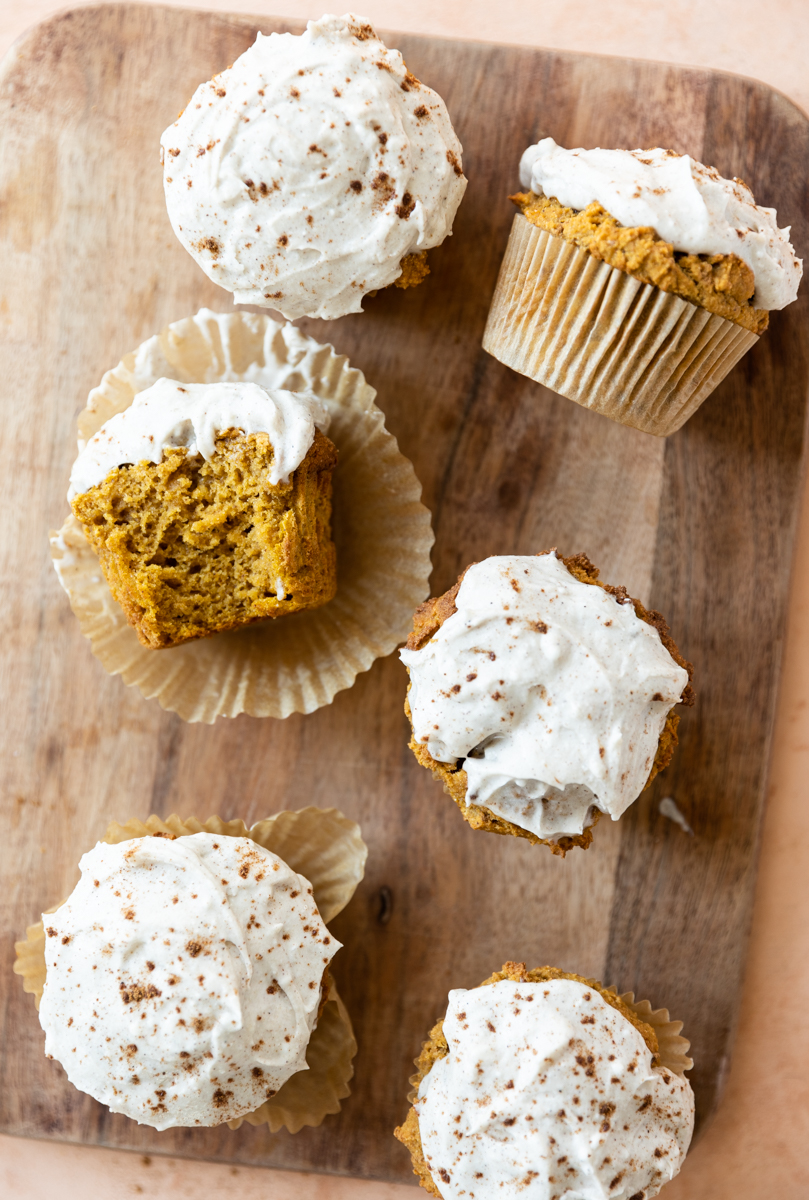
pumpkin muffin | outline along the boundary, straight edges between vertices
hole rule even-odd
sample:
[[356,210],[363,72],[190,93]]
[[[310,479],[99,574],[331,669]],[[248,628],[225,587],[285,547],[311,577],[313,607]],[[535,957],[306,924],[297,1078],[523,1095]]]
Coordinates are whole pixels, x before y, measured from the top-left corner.
[[394,1134],[408,1149],[421,1187],[440,1200],[520,1200],[561,1200],[565,1195],[605,1194],[620,1200],[649,1200],[679,1171],[691,1141],[694,1118],[694,1095],[683,1073],[691,1064],[679,1022],[671,1022],[665,1010],[652,1011],[648,1002],[636,1005],[631,994],[622,997],[593,980],[548,967],[527,970],[524,963],[509,962],[475,989],[450,991],[446,1016],[434,1026],[418,1057],[407,1118]]
[[303,35],[259,33],[254,44],[221,74],[201,85],[177,120],[164,132],[161,143],[168,214],[177,237],[212,281],[231,292],[235,301],[275,309],[289,319],[306,316],[330,319],[362,311],[362,298],[388,286],[414,288],[428,275],[427,252],[450,236],[454,217],[466,189],[461,148],[442,97],[408,71],[400,53],[387,48],[367,20],[350,13],[309,22]]
[[566,149],[547,137],[526,150],[519,165],[522,190],[510,198],[518,207],[484,335],[484,348],[511,368],[603,415],[663,437],[679,429],[768,326],[770,310],[784,308],[795,299],[803,268],[789,240],[789,228],[778,228],[775,210],[756,205],[752,192],[741,179],[724,179],[715,169],[671,150]]
[[290,869],[284,861],[251,840],[201,832],[188,837],[151,836],[111,845],[100,843],[81,859],[82,878],[69,899],[45,920],[47,974],[40,1009],[46,1054],[62,1063],[72,1083],[115,1111],[158,1129],[180,1126],[213,1126],[254,1112],[294,1074],[306,1068],[306,1048],[330,994],[329,962],[340,947],[321,920],[309,881]]
[[410,746],[418,762],[440,780],[472,828],[526,838],[562,856],[573,847],[589,847],[600,812],[616,820],[671,760],[677,741],[677,704],[693,705],[692,669],[679,652],[661,615],[629,597],[625,589],[602,583],[598,571],[583,554],[561,559],[554,550],[540,555],[491,557],[466,569],[452,589],[416,609],[413,628],[401,657],[411,675],[405,710],[412,727]]

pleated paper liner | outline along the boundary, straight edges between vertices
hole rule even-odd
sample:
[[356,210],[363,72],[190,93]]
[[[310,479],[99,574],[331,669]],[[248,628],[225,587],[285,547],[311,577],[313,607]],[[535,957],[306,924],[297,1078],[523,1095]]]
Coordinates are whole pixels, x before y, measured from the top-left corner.
[[[672,1021],[666,1008],[653,1009],[648,1000],[636,1002],[632,992],[619,995],[621,1000],[642,1020],[653,1028],[658,1040],[660,1066],[664,1067],[680,1077],[684,1077],[684,1072],[693,1068],[693,1061],[688,1055],[691,1043],[681,1035],[683,1021]],[[612,987],[607,991],[617,991]]]
[[[144,822],[134,818],[123,825],[112,823],[100,841],[111,844],[166,831],[180,837],[202,832],[234,837],[247,837],[282,858],[295,871],[309,880],[322,918],[327,924],[348,904],[364,874],[367,849],[358,827],[338,810],[309,807],[297,812],[283,811],[248,828],[239,819],[226,822],[215,816],[201,822],[194,818],[183,820],[175,814],[164,820],[152,815]],[[327,1115],[340,1112],[340,1101],[349,1095],[357,1044],[348,1014],[332,980],[328,1000],[310,1040],[306,1055],[308,1070],[293,1075],[272,1098],[264,1102],[257,1110],[227,1124],[237,1130],[245,1119],[252,1125],[267,1125],[273,1133],[284,1127],[293,1134],[305,1126],[319,1126]],[[23,990],[34,995],[38,1010],[46,978],[45,935],[42,921],[28,927],[25,940],[15,943],[16,959],[12,970],[23,978]]]
[[78,423],[80,449],[108,418],[130,406],[135,395],[163,376],[185,382],[252,381],[269,388],[311,389],[326,402],[332,419],[329,434],[340,454],[333,482],[333,525],[337,554],[338,591],[333,601],[321,607],[158,651],[143,648],[114,598],[79,524],[71,515],[50,539],[54,565],[85,637],[104,668],[189,722],[213,723],[217,716],[285,717],[295,712],[309,713],[331,702],[337,692],[351,686],[358,675],[407,638],[414,608],[427,596],[433,538],[429,511],[420,503],[421,485],[375,404],[376,391],[334,349],[264,315],[243,313],[219,314],[206,310],[173,324],[129,354],[95,388]]
[[759,337],[748,330],[594,258],[589,252],[541,229],[518,213],[514,220],[485,329],[482,347],[499,361],[577,403],[617,421],[662,437],[673,433],[685,423]]

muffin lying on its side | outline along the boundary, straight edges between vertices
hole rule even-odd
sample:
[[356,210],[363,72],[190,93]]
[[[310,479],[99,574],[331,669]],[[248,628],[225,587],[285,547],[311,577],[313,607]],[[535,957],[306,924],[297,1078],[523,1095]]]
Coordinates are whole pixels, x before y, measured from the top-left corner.
[[105,423],[82,451],[73,467],[69,497],[72,509],[99,558],[111,590],[144,646],[163,648],[328,602],[336,591],[335,549],[331,539],[331,478],[338,454],[325,433],[329,419],[324,405],[311,392],[268,391],[254,383],[182,384],[164,378],[137,395],[131,406]]
[[692,1066],[679,1022],[670,1022],[668,1013],[584,978],[547,967],[526,971],[525,964],[510,962],[475,989],[450,991],[446,1015],[433,1029],[416,1062],[411,1109],[395,1136],[409,1149],[420,1186],[441,1200],[523,1200],[560,1200],[564,1196],[608,1196],[621,1200],[649,1200],[679,1171],[690,1144],[694,1119],[694,1096],[683,1072]]
[[715,169],[669,149],[564,149],[548,137],[527,148],[520,162],[521,191],[510,198],[518,207],[483,339],[484,348],[511,368],[592,410],[655,435],[666,436],[680,428],[768,326],[769,311],[783,308],[795,299],[803,268],[789,240],[789,228],[778,228],[776,210],[760,206],[743,180],[723,178]]
[[440,779],[471,827],[541,842],[561,856],[573,846],[588,847],[600,811],[617,820],[671,758],[677,739],[678,716],[671,711],[677,703],[692,704],[691,667],[679,654],[662,616],[598,579],[598,571],[583,554],[563,560],[554,551],[534,556],[495,556],[469,567],[449,592],[418,607],[402,659],[411,675],[406,710],[413,732],[410,745],[418,761]]

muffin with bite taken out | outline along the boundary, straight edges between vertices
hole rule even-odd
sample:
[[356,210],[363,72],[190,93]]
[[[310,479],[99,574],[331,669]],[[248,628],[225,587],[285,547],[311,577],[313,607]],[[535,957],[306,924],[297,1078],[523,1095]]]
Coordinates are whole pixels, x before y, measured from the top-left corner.
[[105,423],[83,448],[73,467],[69,497],[74,514],[98,557],[111,591],[144,646],[159,649],[321,605],[332,599],[336,589],[336,553],[331,537],[332,474],[338,454],[325,432],[330,420],[325,406],[312,392],[269,391],[254,383],[191,384],[162,379],[136,396],[131,406]]

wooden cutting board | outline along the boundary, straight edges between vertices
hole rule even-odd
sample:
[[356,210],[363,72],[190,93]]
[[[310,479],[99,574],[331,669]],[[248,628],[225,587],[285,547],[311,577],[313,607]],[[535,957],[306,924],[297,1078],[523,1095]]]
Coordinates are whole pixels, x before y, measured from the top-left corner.
[[[479,348],[486,314],[510,224],[519,155],[544,133],[567,145],[671,146],[744,178],[792,231],[799,254],[807,252],[809,122],[787,99],[762,84],[720,73],[608,58],[391,35],[413,72],[444,95],[461,138],[469,187],[449,243],[431,254],[432,276],[416,291],[379,294],[361,316],[300,325],[363,368],[402,448],[414,463],[436,526],[433,592],[444,590],[469,561],[494,553],[586,550],[608,579],[662,610],[696,669],[697,706],[683,716],[681,748],[672,766],[615,826],[602,819],[591,850],[561,859],[516,839],[474,833],[406,748],[405,672],[395,656],[379,662],[327,708],[280,722],[247,718],[190,727],[103,672],[83,639],[51,566],[46,532],[63,521],[76,415],[103,372],[154,331],[204,305],[226,311],[231,297],[208,282],[172,235],[162,197],[158,138],[201,81],[232,62],[261,30],[301,30],[295,23],[121,4],[66,12],[33,30],[6,59],[0,74],[0,326],[3,338],[0,571],[2,742],[0,1131],[10,1133],[395,1180],[411,1179],[407,1155],[390,1134],[403,1115],[411,1061],[451,987],[475,985],[508,958],[591,974],[671,1008],[692,1040],[699,1121],[704,1124],[721,1097],[738,1012],[805,450],[809,326],[806,288],[685,428],[666,442],[611,423],[511,373]],[[361,1041],[353,1093],[340,1115],[293,1137],[254,1129],[156,1132],[110,1113],[70,1087],[57,1064],[46,1061],[34,1005],[11,972],[14,937],[74,886],[78,859],[114,818],[163,814],[242,816],[249,824],[279,808],[336,804],[360,823],[371,850],[366,881],[333,928],[345,945],[334,970]],[[695,831],[691,837],[659,813],[660,798],[671,795]]]

